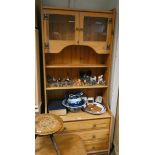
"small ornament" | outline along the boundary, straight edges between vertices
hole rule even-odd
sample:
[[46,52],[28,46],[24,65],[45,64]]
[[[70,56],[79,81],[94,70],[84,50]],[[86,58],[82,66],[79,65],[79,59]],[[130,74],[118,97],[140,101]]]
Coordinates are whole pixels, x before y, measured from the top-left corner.
[[95,100],[95,102],[100,103],[101,105],[102,101],[102,96],[97,96]]
[[101,76],[98,76],[98,80],[97,84],[101,84],[100,85],[105,83],[104,78],[103,80],[103,75],[99,75]]
[[48,83],[52,83],[52,81],[53,81],[51,76],[49,75],[47,75],[47,81]]
[[96,76],[92,77],[90,77],[90,83],[91,85],[95,85],[96,83]]
[[88,103],[94,103],[94,97],[88,97],[87,99]]

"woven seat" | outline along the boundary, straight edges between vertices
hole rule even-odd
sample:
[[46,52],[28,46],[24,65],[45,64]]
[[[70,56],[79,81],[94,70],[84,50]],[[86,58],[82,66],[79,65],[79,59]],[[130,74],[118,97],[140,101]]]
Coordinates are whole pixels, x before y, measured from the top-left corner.
[[52,134],[58,131],[63,127],[63,123],[62,119],[58,116],[53,114],[38,114],[40,115],[36,115],[35,120],[35,134],[38,135],[47,135]]
[[[56,141],[58,146],[61,153],[61,155],[86,155],[85,147],[84,146],[83,142],[79,136],[75,135],[67,134],[69,135],[59,135],[55,136]],[[56,153],[49,136],[40,136],[42,137],[37,137],[36,142],[36,146],[35,155],[56,155]]]
[[[61,135],[53,136],[54,133],[61,130],[63,126],[63,122],[61,118],[59,116],[51,114],[40,114],[35,116],[35,125],[36,123],[35,130],[35,134],[40,136],[36,138],[36,155],[56,155],[61,153],[61,155],[86,155],[85,149],[82,141],[79,136],[75,135]],[[55,145],[55,149],[54,147]],[[57,150],[57,154],[56,152]]]

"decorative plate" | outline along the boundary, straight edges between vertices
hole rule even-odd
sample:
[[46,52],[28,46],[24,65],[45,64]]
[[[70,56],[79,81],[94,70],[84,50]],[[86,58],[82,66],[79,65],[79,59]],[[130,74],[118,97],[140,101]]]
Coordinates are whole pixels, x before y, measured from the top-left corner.
[[70,106],[65,98],[62,102],[63,105],[68,108],[78,108],[82,107],[86,104],[84,99],[80,100],[82,101],[77,104]]
[[107,111],[106,110],[105,106],[99,103],[95,102],[93,103],[87,103],[87,105],[84,109],[84,111],[92,114],[102,114]]

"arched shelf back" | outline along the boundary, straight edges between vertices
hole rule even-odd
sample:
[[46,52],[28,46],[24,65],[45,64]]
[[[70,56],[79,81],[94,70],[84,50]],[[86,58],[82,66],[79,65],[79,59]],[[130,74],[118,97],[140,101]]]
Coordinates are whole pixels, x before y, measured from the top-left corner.
[[47,68],[51,65],[55,65],[59,64],[66,65],[68,64],[68,66],[70,65],[74,66],[75,64],[75,67],[79,65],[84,65],[92,67],[106,67],[107,61],[109,57],[109,54],[99,54],[90,47],[89,46],[77,45],[71,45],[66,47],[58,53],[47,53],[45,57],[46,57],[46,64]]
[[80,47],[78,48],[83,47],[89,48],[89,49],[94,51],[95,53],[100,54],[109,54],[110,51],[108,50],[104,50],[104,53],[103,51],[95,50],[97,49],[90,46],[84,45],[70,45],[68,46],[63,46],[65,47],[60,46],[56,48],[58,49],[52,50],[52,52],[47,52],[50,53],[54,53],[52,54],[56,53],[55,54],[63,52],[64,49],[69,48],[73,46]]

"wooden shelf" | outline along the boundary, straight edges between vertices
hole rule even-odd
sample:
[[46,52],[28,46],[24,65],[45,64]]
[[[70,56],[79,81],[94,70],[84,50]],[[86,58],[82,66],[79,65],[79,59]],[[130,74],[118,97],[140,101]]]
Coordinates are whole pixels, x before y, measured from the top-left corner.
[[75,86],[61,87],[47,87],[46,90],[60,90],[73,89],[85,89],[98,88],[106,88],[109,86],[103,85],[104,86],[98,85],[94,85],[96,86]]
[[109,66],[102,64],[59,64],[57,65],[46,65],[46,68],[105,68]]
[[73,121],[85,120],[98,119],[107,118],[111,117],[111,114],[107,111],[104,113],[100,115],[94,115],[81,111],[80,112],[72,113],[73,112],[68,112],[67,115],[63,116],[60,117],[62,118],[64,122]]

